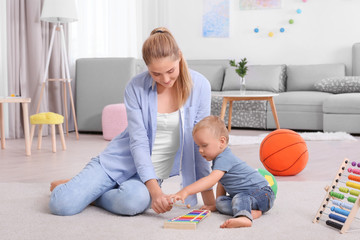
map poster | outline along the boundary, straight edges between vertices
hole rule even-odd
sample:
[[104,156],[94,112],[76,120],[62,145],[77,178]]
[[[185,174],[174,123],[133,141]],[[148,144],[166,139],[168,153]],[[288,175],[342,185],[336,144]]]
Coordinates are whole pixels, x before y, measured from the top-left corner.
[[229,37],[229,0],[203,0],[203,37],[225,38]]

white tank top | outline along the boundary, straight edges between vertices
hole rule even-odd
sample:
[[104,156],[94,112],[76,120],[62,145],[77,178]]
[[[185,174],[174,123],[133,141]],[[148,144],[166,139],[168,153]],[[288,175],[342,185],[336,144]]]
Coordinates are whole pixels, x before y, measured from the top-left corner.
[[155,139],[152,150],[152,154],[151,158],[156,174],[159,179],[164,179],[169,178],[169,176],[173,167],[174,159],[180,145],[180,122],[179,111],[171,113],[157,113],[157,127]]

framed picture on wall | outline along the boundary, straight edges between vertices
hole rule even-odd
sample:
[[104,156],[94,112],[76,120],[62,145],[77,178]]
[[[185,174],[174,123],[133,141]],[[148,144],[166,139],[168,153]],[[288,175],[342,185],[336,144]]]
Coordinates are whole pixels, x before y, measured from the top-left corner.
[[240,9],[242,10],[246,10],[263,9],[277,9],[281,8],[281,0],[239,0],[240,2]]
[[229,0],[203,0],[203,37],[218,38],[225,38],[229,37]]

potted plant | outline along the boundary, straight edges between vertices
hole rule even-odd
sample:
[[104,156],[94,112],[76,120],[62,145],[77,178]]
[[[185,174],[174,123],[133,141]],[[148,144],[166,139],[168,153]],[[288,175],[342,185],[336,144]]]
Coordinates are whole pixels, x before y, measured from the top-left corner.
[[246,88],[245,75],[246,77],[247,71],[248,69],[246,65],[247,65],[247,60],[246,58],[242,58],[240,62],[236,63],[235,60],[230,60],[230,65],[234,67],[236,72],[240,77],[240,94],[245,94]]

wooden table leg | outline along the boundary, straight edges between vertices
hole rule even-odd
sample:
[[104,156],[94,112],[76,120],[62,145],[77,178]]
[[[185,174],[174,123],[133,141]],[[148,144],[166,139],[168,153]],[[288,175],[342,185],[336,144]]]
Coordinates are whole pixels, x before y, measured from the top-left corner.
[[31,146],[30,141],[29,126],[29,122],[28,107],[28,103],[24,102],[23,104],[22,102],[23,113],[24,129],[25,143],[25,147],[26,155],[29,156],[31,155]]
[[226,109],[227,103],[227,99],[225,98],[223,98],[223,101],[221,111],[220,117],[223,121],[224,120]]
[[1,149],[5,149],[5,129],[4,125],[3,112],[3,103],[0,103],[0,124],[1,140]]
[[71,84],[68,80],[68,84],[70,100],[73,116],[75,131],[76,135],[76,139],[79,140],[79,135],[78,131],[77,120],[75,110],[74,102],[72,92]]
[[63,84],[63,91],[64,107],[64,112],[65,118],[64,123],[65,121],[66,136],[69,136],[69,130],[68,117],[67,100],[66,83],[66,81],[64,81]]
[[231,127],[232,113],[232,109],[233,101],[229,101],[229,108],[228,123],[228,129],[229,133],[231,131]]
[[274,97],[270,97],[268,101],[269,101],[272,111],[275,122],[277,129],[280,129],[280,127],[277,114],[276,109],[273,98]]
[[51,132],[52,144],[52,150],[55,154],[56,150],[56,129],[54,124],[50,124],[51,128]]

